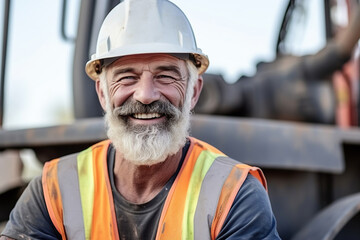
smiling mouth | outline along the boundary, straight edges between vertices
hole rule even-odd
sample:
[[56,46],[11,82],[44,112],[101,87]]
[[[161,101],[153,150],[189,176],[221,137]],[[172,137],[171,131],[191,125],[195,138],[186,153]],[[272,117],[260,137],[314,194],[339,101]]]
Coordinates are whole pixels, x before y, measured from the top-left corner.
[[137,114],[133,114],[132,117],[136,119],[142,120],[146,120],[160,118],[164,115],[162,115],[158,113],[135,113]]

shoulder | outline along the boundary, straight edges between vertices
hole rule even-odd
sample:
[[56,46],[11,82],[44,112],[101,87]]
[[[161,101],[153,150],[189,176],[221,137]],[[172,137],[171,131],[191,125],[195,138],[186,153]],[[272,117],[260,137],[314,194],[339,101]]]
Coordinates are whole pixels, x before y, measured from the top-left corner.
[[189,137],[191,145],[196,147],[200,147],[203,150],[209,150],[211,152],[222,155],[226,155],[220,151],[220,150],[208,143],[201,140],[197,139],[193,137]]
[[57,239],[59,236],[57,232],[50,219],[46,206],[42,189],[41,177],[35,177],[29,184],[19,199],[11,213],[9,220],[2,234],[4,236],[10,237],[15,239],[19,239],[21,235],[26,236],[30,239]]
[[270,202],[266,191],[260,182],[253,176],[249,174],[237,194],[232,206],[221,230],[217,239],[280,239],[276,229],[276,221],[272,211]]
[[260,181],[250,174],[249,173],[247,177],[246,178],[235,199],[235,203],[238,202],[244,202],[257,201],[252,203],[252,205],[262,207],[267,207],[264,209],[268,210],[272,210],[271,209],[269,198],[267,193],[264,187],[260,182]]
[[[74,153],[60,157],[61,158],[54,159],[45,163],[43,170],[43,174],[46,179],[48,174],[54,173],[58,171],[65,172],[76,170],[78,167],[78,162],[79,158],[84,160],[85,159],[94,158],[92,157],[100,158],[105,156],[106,157],[108,149],[110,145],[110,140],[104,140],[93,145],[85,149],[80,152]],[[86,165],[87,165],[91,162],[86,160],[81,162]]]
[[105,140],[94,144],[89,147],[82,150],[82,151],[66,155],[56,159],[46,162],[46,164],[50,164],[55,162],[58,161],[63,164],[71,162],[76,162],[76,160],[78,156],[82,156],[90,154],[91,155],[95,155],[99,152],[107,152],[109,147],[111,146],[111,144],[110,140]]

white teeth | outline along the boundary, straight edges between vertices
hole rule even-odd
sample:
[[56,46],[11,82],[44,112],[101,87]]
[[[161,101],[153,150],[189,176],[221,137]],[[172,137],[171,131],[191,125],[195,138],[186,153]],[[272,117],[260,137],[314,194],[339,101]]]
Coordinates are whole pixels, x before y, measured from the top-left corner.
[[138,119],[147,119],[158,118],[162,116],[158,113],[137,113],[133,115],[135,116],[134,117]]

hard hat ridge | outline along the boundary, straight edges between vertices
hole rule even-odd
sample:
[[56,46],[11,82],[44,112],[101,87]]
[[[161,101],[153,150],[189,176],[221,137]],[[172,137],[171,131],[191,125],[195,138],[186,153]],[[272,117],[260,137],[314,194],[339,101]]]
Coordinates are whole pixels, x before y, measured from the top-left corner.
[[186,54],[190,54],[192,59],[194,59],[200,75],[207,69],[209,62],[207,56],[197,47],[194,34],[190,24],[184,13],[174,4],[166,0],[125,0],[116,6],[106,17],[101,27],[98,37],[96,52],[86,64],[86,71],[90,78],[96,80],[105,61],[113,61],[120,57],[128,55],[152,53]]

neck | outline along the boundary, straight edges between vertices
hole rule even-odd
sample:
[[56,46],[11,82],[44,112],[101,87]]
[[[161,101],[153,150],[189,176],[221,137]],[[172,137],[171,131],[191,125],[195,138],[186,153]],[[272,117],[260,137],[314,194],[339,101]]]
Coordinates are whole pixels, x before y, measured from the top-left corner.
[[125,159],[117,152],[115,156],[114,173],[115,184],[117,189],[124,198],[131,203],[140,204],[148,202],[156,196],[160,192],[171,177],[176,171],[182,156],[182,148],[177,153],[169,157],[164,161],[160,163],[148,166],[149,165],[136,165]]

